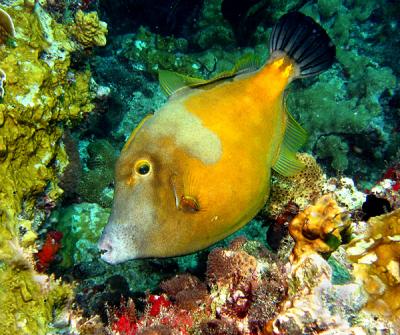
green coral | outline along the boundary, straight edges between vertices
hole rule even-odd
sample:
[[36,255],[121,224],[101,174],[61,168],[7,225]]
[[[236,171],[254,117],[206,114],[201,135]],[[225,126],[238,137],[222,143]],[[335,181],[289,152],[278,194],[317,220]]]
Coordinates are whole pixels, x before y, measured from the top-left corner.
[[84,203],[79,204],[75,204],[52,213],[50,220],[55,223],[55,228],[64,233],[63,242],[63,246],[61,250],[62,260],[61,266],[66,267],[70,267],[81,262],[90,262],[98,257],[98,252],[97,243],[100,237],[102,231],[107,222],[110,213],[110,209],[104,209],[100,206],[96,204]]
[[0,334],[44,334],[49,332],[49,325],[57,311],[72,294],[71,287],[45,275],[38,275],[33,268],[32,254],[36,237],[35,229],[43,222],[44,208],[38,208],[37,197],[41,196],[45,204],[52,204],[61,196],[62,191],[57,185],[61,174],[68,162],[67,155],[60,144],[64,126],[79,122],[93,107],[89,90],[90,72],[70,69],[70,55],[75,46],[71,40],[65,27],[53,21],[50,16],[39,7],[32,13],[19,6],[6,8],[16,24],[15,46],[3,46],[0,50],[0,67],[7,75],[7,92],[0,104],[0,307]]
[[183,53],[186,51],[188,43],[186,39],[182,38],[175,39],[174,37],[168,36],[165,37],[151,32],[144,27],[140,27],[137,33],[134,37],[126,40],[123,45],[121,54],[128,59],[136,63],[137,69],[146,71],[157,77],[159,69],[166,69],[182,73],[199,76],[200,65],[193,56]]

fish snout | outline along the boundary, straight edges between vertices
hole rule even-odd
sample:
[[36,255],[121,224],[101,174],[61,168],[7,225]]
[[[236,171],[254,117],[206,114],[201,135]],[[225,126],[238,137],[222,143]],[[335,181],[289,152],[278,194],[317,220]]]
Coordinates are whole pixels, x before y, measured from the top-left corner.
[[98,247],[101,253],[101,259],[108,263],[113,264],[115,264],[114,255],[115,251],[114,249],[112,240],[109,234],[105,234],[105,232],[104,231],[98,243]]

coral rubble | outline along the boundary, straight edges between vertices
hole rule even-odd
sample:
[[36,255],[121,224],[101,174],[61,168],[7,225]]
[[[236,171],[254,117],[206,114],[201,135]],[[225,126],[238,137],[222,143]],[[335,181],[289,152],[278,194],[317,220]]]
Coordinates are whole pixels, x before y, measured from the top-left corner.
[[[3,45],[0,50],[0,67],[7,75],[7,91],[0,103],[0,221],[0,310],[1,334],[43,334],[48,333],[53,318],[62,312],[62,308],[72,295],[72,287],[44,274],[39,275],[35,270],[33,264],[37,231],[62,192],[58,185],[59,178],[69,161],[61,141],[64,128],[81,120],[93,109],[92,98],[89,88],[90,72],[86,70],[81,71],[71,68],[71,53],[76,47],[64,25],[56,23],[37,3],[33,12],[24,8],[24,3],[20,1],[11,7],[3,7],[15,23],[15,34],[12,44]],[[42,268],[47,266],[53,256],[50,249],[38,253]],[[13,31],[5,29],[11,36]],[[44,242],[47,249],[50,242]]]

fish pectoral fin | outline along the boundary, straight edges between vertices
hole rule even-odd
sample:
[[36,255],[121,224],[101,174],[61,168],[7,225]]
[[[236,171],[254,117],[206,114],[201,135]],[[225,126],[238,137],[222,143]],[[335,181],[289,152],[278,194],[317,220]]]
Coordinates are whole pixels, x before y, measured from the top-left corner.
[[284,143],[283,143],[280,149],[279,155],[277,161],[273,166],[273,170],[286,177],[292,176],[298,173],[304,169],[305,165],[301,161],[296,158],[296,153],[288,149]]
[[224,71],[216,75],[210,79],[206,79],[198,78],[180,74],[172,71],[164,70],[159,70],[159,82],[161,87],[163,91],[167,96],[171,96],[179,90],[186,87],[198,87],[202,86],[221,80],[228,78],[231,78],[239,74],[247,73],[252,72],[256,70],[260,67],[260,59],[256,56],[252,54],[246,54],[238,60],[232,69],[228,71]]
[[200,209],[200,205],[197,199],[194,197],[186,195],[182,195],[179,202],[179,209],[185,212],[191,213],[198,212]]

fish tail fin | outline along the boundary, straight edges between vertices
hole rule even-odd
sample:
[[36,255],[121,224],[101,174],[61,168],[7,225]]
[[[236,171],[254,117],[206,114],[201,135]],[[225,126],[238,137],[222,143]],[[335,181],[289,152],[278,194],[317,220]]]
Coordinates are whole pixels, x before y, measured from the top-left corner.
[[323,28],[311,18],[299,12],[292,12],[282,16],[274,27],[272,32],[269,47],[272,60],[282,57],[283,54],[289,57],[295,64],[297,68],[293,77],[306,77],[316,75],[328,69],[334,61],[336,52],[335,47],[330,38]]

